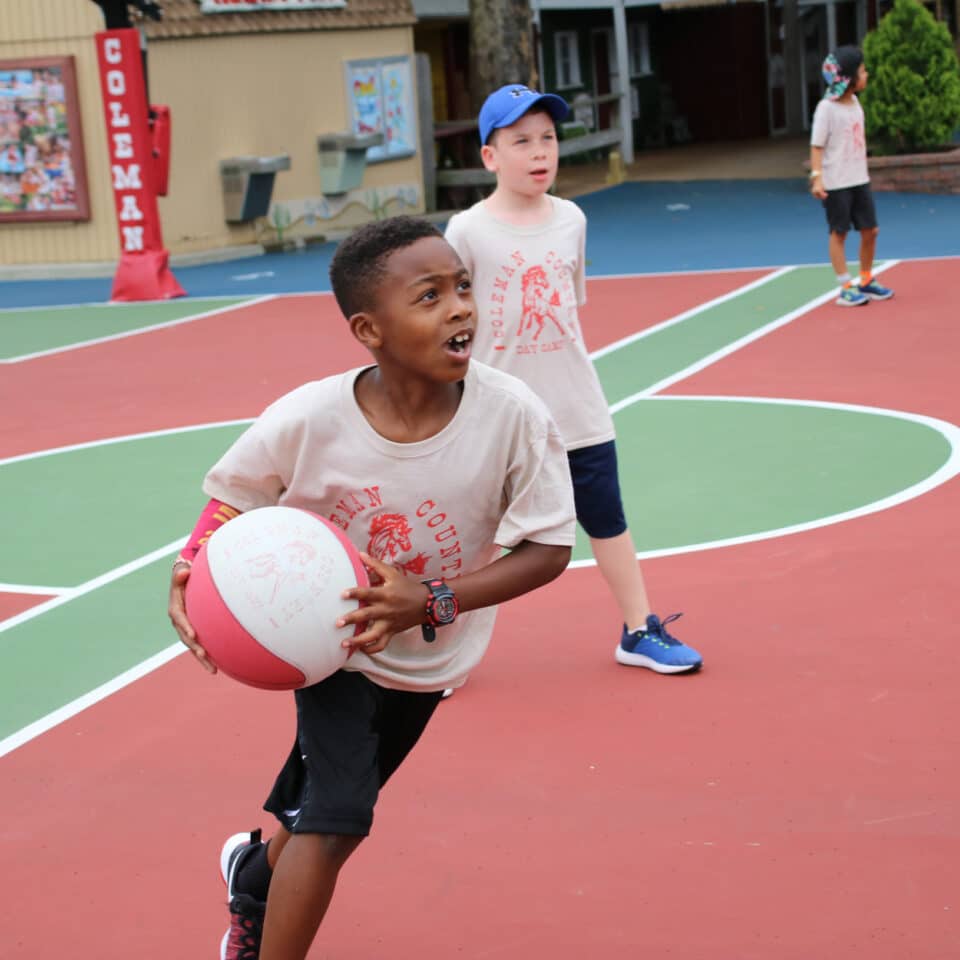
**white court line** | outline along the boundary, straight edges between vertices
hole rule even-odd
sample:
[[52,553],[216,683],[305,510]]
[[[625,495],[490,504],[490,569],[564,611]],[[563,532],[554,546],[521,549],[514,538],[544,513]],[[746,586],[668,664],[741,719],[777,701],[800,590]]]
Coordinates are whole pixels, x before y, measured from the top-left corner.
[[[782,398],[683,395],[649,398],[661,402],[725,402],[810,407],[883,416],[924,425],[940,433],[951,447],[947,460],[935,471],[923,480],[881,499],[856,508],[813,520],[740,536],[654,550],[637,552],[637,558],[643,560],[715,549],[766,540],[836,524],[886,510],[920,496],[960,474],[960,427],[947,421],[899,410],[862,405]],[[592,557],[582,560],[572,561],[568,568],[573,569],[594,566],[596,562]],[[635,395],[634,403],[644,398],[640,395]]]
[[[690,365],[650,386],[615,403],[608,408],[612,415],[642,398],[651,396],[668,387],[689,377],[753,342],[786,325],[796,319],[812,311],[817,307],[835,299],[837,295],[836,288],[810,301],[793,311],[776,319]],[[878,274],[897,265],[900,261],[892,260],[875,269],[874,273]]]
[[0,583],[0,593],[15,593],[23,595],[57,596],[70,594],[75,588],[71,587],[32,585],[12,583]]
[[182,644],[177,642],[113,679],[10,735],[0,741],[0,758],[77,714],[160,667],[186,651]]
[[83,583],[64,594],[22,612],[0,622],[0,634],[40,615],[74,600],[140,569],[173,552],[182,548],[187,541],[187,537],[183,536],[174,541],[147,554]]
[[[0,307],[0,319],[5,314],[38,311],[68,310],[95,307],[119,309],[132,305],[129,301],[95,301],[80,303]],[[137,301],[137,305],[148,304],[168,304],[172,302],[182,303],[199,303],[236,297],[244,300],[250,294],[221,294],[217,295],[189,296],[176,298],[174,302],[171,298]]]
[[[0,741],[0,756],[22,745],[103,699],[124,686],[150,673],[179,654],[186,651],[179,642],[145,661],[120,676],[75,700],[56,711]],[[643,553],[637,553],[638,558],[661,556],[671,553],[692,552],[699,549],[709,549],[715,546],[731,545],[735,542],[749,542],[750,539],[767,539],[789,532],[798,532],[802,529],[812,529],[804,525],[797,525],[791,528],[785,528],[781,531],[768,531],[757,536],[744,538],[740,541],[732,539],[728,541],[720,541],[698,545],[690,545],[671,551]],[[110,440],[81,444],[60,448],[56,451],[44,451],[12,458],[0,462],[0,467],[5,463],[47,455],[52,452],[60,452],[122,441],[129,438],[114,438]],[[136,569],[180,548],[186,541],[186,536],[138,561],[134,561],[126,566]],[[952,463],[955,474],[958,444],[953,442],[956,429],[953,425],[945,424],[952,432],[950,436],[943,434],[951,444],[951,455],[946,464],[930,478],[940,476]],[[118,571],[113,571],[79,586],[76,591],[86,588],[85,593],[124,574],[113,575]],[[79,594],[75,593],[69,597],[52,600],[20,615],[31,614],[35,616],[54,606],[58,606]],[[644,391],[611,407],[611,413],[615,412],[615,408],[622,409],[630,403],[634,403],[643,397],[649,395],[650,391]],[[595,565],[595,560],[591,559],[584,561],[574,561],[569,567],[574,569]],[[808,303],[805,309],[810,310],[835,294],[829,294]],[[187,428],[181,428],[184,432],[188,430],[210,429],[212,425],[195,425]],[[917,416],[917,419],[932,425],[943,422]],[[908,419],[914,415],[907,415],[891,410],[890,415]],[[248,421],[226,421],[212,426],[218,426],[250,422]],[[912,496],[918,496],[924,491],[919,489],[923,484],[918,484],[908,490],[918,490]],[[758,337],[753,336],[736,341],[740,346]],[[13,625],[9,620],[0,624],[0,632]],[[717,351],[713,356],[717,359],[731,351]],[[181,432],[175,429],[156,432],[160,434],[169,434]],[[777,328],[771,324],[761,329],[765,333]],[[893,496],[881,502],[893,507]],[[899,261],[892,261],[884,265],[883,269],[889,268]],[[799,311],[794,311],[788,316],[792,319],[800,315]],[[837,515],[850,519],[856,512],[851,510],[848,515]],[[155,435],[147,433],[136,435],[137,438]],[[681,398],[670,397],[661,399],[673,401]],[[662,389],[662,385],[655,385],[652,389]],[[874,413],[876,408],[863,408]],[[874,512],[866,508],[860,508],[867,512]],[[776,326],[784,325],[775,321]],[[717,398],[730,400],[735,398]],[[759,402],[777,402],[768,400]],[[840,522],[837,518],[831,522]],[[945,477],[937,482],[943,482]],[[692,365],[691,369],[699,365]],[[791,403],[785,399],[784,403]],[[881,272],[879,267],[876,272]]]
[[792,272],[798,268],[792,266],[783,268],[717,297],[698,306],[685,311],[646,329],[613,342],[589,354],[591,360],[595,360],[688,319],[739,297]]
[[252,423],[252,417],[242,419],[190,425],[96,440],[42,450],[13,456],[5,459],[0,459],[0,467],[14,463],[47,457],[64,453],[162,436],[179,435],[198,431]]
[[236,303],[195,314],[134,329],[87,340],[74,342],[57,347],[22,355],[0,359],[0,363],[13,364],[58,354],[135,336],[204,319],[233,310],[240,310],[275,299],[275,295],[261,295]]

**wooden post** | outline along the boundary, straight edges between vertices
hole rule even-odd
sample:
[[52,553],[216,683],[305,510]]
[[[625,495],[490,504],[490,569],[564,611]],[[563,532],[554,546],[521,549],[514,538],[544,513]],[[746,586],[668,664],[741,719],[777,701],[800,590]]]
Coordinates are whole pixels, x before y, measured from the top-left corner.
[[434,115],[431,70],[429,56],[424,53],[416,53],[415,58],[418,121],[419,129],[419,149],[421,161],[425,211],[431,212],[437,209],[436,161],[434,137]]
[[633,129],[627,32],[624,0],[613,0],[613,14],[616,52],[618,67],[619,116],[622,135],[621,155],[624,164],[630,165],[634,161]]

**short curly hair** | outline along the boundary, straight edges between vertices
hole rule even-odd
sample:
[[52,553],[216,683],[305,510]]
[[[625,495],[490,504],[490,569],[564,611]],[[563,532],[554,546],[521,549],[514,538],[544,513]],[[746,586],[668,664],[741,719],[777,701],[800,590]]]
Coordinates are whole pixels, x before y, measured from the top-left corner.
[[339,245],[330,264],[329,275],[334,295],[341,310],[346,318],[374,307],[378,287],[384,276],[386,262],[391,254],[424,238],[444,236],[434,225],[425,219],[408,216],[398,216],[366,224],[348,237]]

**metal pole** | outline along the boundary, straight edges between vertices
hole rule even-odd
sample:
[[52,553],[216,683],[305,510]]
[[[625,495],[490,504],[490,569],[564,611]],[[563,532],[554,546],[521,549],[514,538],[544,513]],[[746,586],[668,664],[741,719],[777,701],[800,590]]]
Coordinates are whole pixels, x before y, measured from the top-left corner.
[[613,13],[618,71],[619,114],[622,137],[621,153],[625,165],[634,162],[633,130],[630,83],[630,76],[625,9],[624,0],[613,0]]
[[802,112],[802,72],[803,40],[798,12],[798,0],[783,0],[784,51],[786,74],[786,126],[789,134],[802,134],[804,126]]

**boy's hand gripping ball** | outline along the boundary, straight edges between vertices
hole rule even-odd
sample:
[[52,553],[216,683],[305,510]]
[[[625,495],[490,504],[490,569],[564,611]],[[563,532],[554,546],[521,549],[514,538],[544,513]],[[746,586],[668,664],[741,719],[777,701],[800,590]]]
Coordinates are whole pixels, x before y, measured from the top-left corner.
[[322,517],[301,509],[275,506],[255,509],[241,514],[220,527],[201,548],[192,566],[185,593],[186,610],[200,643],[220,670],[244,684],[267,689],[296,689],[321,681],[345,665],[349,652],[340,643],[361,631],[364,625],[335,628],[337,618],[358,607],[357,602],[342,599],[343,590],[370,584],[357,550],[339,529]]

